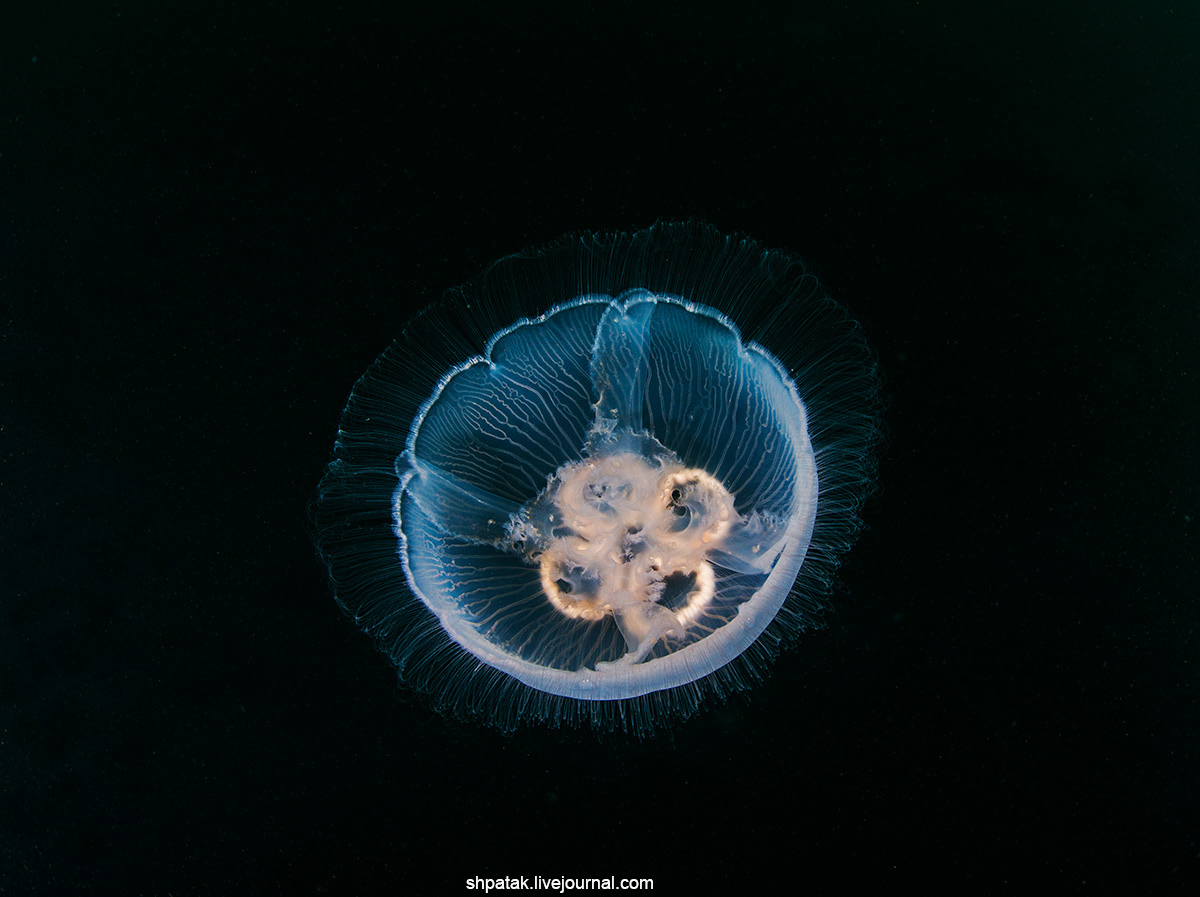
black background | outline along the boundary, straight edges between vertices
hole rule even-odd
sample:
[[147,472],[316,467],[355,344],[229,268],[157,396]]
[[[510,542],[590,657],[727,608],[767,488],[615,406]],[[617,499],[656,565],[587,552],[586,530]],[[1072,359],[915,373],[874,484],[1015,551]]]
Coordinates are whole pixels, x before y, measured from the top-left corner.
[[[1200,16],[1190,3],[537,4],[251,3],[99,3],[4,5],[0,28],[0,893],[461,893],[472,875],[654,876],[656,893],[735,892],[766,879],[805,890],[869,881],[1007,892],[1035,882],[1059,891],[1189,892],[1200,879],[1200,642],[1196,558],[1200,229]],[[441,719],[396,682],[388,663],[335,607],[305,517],[351,385],[414,310],[500,256],[573,230],[627,228],[689,215],[797,252],[865,325],[884,372],[889,436],[865,534],[848,558],[827,630],[807,634],[748,697],[705,710],[667,737],[642,742],[526,727],[511,737]]]

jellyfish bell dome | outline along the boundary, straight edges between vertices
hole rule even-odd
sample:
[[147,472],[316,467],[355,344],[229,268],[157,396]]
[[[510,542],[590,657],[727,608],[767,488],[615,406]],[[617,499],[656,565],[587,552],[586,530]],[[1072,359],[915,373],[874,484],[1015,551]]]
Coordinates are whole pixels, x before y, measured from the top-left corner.
[[445,712],[511,729],[525,721],[579,724],[645,733],[693,712],[703,700],[751,686],[783,642],[820,623],[836,564],[859,530],[859,507],[873,484],[878,384],[872,356],[853,319],[823,292],[794,257],[689,221],[625,233],[577,236],[502,260],[416,317],[354,387],[315,506],[318,543],[341,605],[395,662],[401,677]]

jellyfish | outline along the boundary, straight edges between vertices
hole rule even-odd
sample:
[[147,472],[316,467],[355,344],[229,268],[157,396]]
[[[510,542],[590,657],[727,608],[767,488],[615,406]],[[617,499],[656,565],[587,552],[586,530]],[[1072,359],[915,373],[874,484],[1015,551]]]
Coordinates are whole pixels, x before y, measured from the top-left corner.
[[761,680],[780,648],[823,622],[837,565],[861,529],[861,505],[874,486],[879,425],[878,373],[862,330],[792,255],[696,222],[664,222],[640,231],[572,236],[501,260],[415,317],[354,387],[343,415],[333,454],[313,507],[318,545],[340,605],[393,661],[401,679],[444,713],[510,730],[528,721],[650,733]]

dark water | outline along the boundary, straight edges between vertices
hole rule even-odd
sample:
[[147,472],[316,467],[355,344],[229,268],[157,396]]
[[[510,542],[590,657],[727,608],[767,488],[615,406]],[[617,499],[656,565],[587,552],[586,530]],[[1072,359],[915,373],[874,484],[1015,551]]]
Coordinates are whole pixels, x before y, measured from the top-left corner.
[[[203,11],[107,2],[4,11],[0,47],[0,893],[231,894],[461,893],[470,876],[651,876],[657,893],[736,892],[767,878],[789,888],[901,882],[1007,892],[1037,881],[1057,891],[1189,892],[1200,880],[1200,611],[1197,590],[1200,142],[1200,16],[1186,4],[1028,4],[968,13],[961,4],[539,5],[506,12],[491,4],[207,4]],[[806,635],[749,697],[701,712],[667,739],[629,742],[533,728],[509,737],[443,720],[397,684],[387,663],[334,606],[305,519],[351,385],[414,310],[500,255],[579,229],[624,228],[690,215],[795,251],[865,325],[886,377],[888,440],[865,534],[849,557],[827,630]]]

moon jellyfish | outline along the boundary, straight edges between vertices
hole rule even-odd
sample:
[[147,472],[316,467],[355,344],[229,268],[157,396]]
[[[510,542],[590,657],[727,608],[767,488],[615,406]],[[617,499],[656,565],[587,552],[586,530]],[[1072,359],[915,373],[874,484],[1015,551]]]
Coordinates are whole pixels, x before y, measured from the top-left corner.
[[505,258],[415,317],[354,387],[315,506],[318,542],[340,604],[392,659],[403,679],[445,713],[511,730],[525,719],[647,732],[760,679],[781,645],[822,622],[836,565],[860,529],[859,508],[874,484],[878,381],[871,353],[858,327],[791,255],[690,222],[660,224],[640,232],[568,237],[547,248]]

